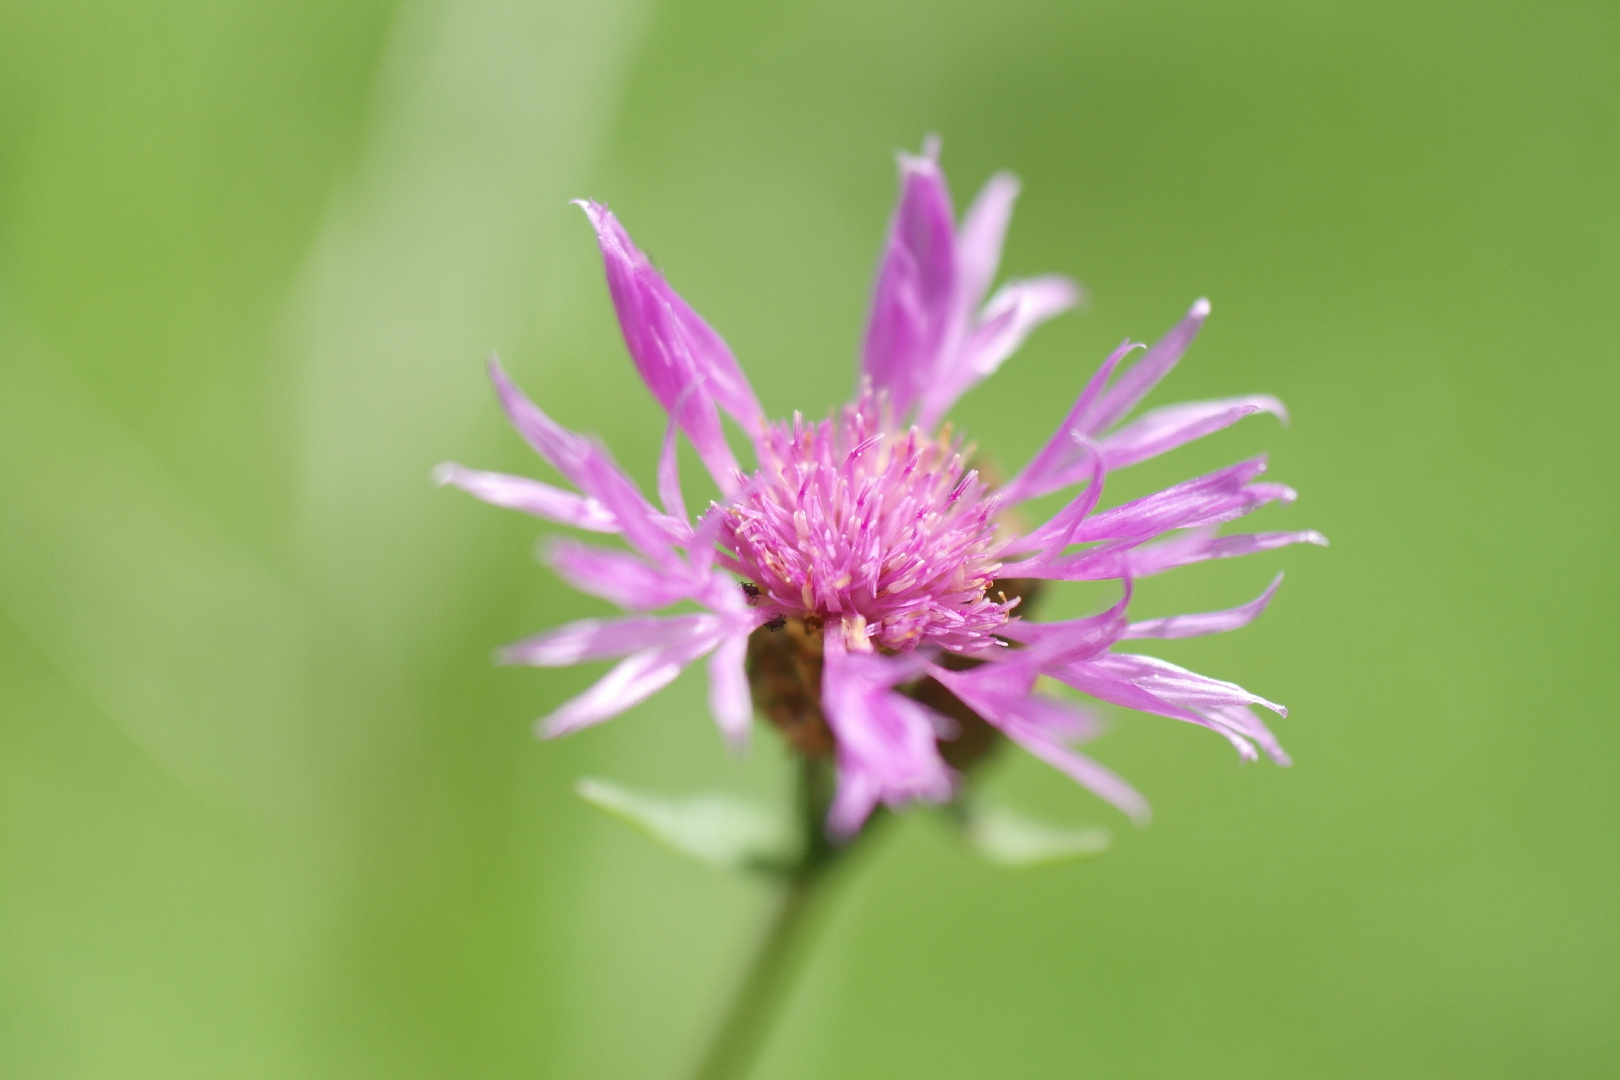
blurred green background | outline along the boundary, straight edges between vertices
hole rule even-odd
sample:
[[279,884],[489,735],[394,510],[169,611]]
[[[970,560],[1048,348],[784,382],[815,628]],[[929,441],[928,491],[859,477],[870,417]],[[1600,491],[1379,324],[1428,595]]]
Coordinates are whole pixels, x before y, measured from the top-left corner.
[[1047,329],[957,410],[960,425],[1004,463],[1024,460],[1113,343],[1157,336],[1200,294],[1216,305],[1206,333],[1154,402],[1269,390],[1294,409],[1288,430],[1264,418],[1119,477],[1118,499],[1264,449],[1303,499],[1256,524],[1324,530],[1335,544],[1186,569],[1143,586],[1143,613],[1228,607],[1286,568],[1280,599],[1254,628],[1162,653],[1291,705],[1277,728],[1297,766],[1241,766],[1223,740],[1172,722],[1124,715],[1096,752],[1154,800],[1156,821],[1139,831],[1044,767],[1009,754],[991,781],[1010,803],[1053,820],[1113,827],[1116,849],[1096,861],[1014,875],[973,861],[931,815],[908,817],[855,876],[763,1062],[760,1077],[1570,1077],[1620,1074],[1620,782],[1615,712],[1618,372],[1612,340],[1620,275],[1620,8],[1612,3],[801,2],[5,0],[0,38],[0,1076],[20,1078],[680,1077],[691,1065],[765,912],[762,888],[687,865],[576,800],[569,784],[584,773],[670,791],[781,792],[785,765],[767,732],[746,762],[727,757],[703,712],[701,670],[617,722],[558,743],[534,742],[528,725],[596,674],[493,669],[493,645],[598,610],[532,561],[541,525],[428,484],[439,459],[543,475],[494,407],[480,364],[492,349],[554,416],[602,436],[647,481],[663,424],[623,353],[578,195],[608,200],[690,300],[730,339],[771,413],[821,412],[846,395],[872,267],[894,191],[893,153],[939,131],[959,203],[1002,166],[1026,181],[1003,269],[1073,273],[1095,300]]

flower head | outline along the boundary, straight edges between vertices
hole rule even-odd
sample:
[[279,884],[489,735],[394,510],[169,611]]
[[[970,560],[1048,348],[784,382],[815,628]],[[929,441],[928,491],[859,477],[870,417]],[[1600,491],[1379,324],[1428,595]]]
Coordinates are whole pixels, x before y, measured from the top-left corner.
[[[901,156],[901,194],[877,274],[856,399],[823,421],[768,422],[726,342],[674,292],[607,208],[586,201],[630,357],[668,417],[654,506],[597,443],[561,428],[491,366],[499,397],[518,432],[575,488],[571,492],[535,480],[441,465],[438,477],[487,501],[587,531],[620,534],[629,550],[555,539],[547,558],[570,583],[627,611],[625,618],[583,620],[508,646],[507,661],[548,667],[619,658],[602,680],[540,722],[543,735],[561,735],[615,716],[664,687],[688,664],[707,655],[714,719],[734,744],[745,741],[756,706],[802,754],[835,757],[839,782],[827,825],[836,836],[856,833],[876,805],[950,800],[976,730],[999,732],[1130,814],[1144,817],[1147,804],[1128,784],[1073,748],[1100,728],[1086,708],[1036,690],[1043,675],[1105,702],[1194,723],[1225,735],[1245,757],[1288,758],[1251,706],[1286,711],[1238,686],[1115,647],[1127,639],[1183,637],[1235,629],[1257,617],[1277,589],[1230,611],[1130,622],[1132,580],[1195,562],[1325,539],[1315,532],[1219,534],[1219,527],[1267,503],[1293,500],[1291,488],[1263,481],[1264,459],[1248,460],[1111,509],[1098,510],[1106,472],[1140,462],[1262,411],[1287,418],[1276,399],[1260,395],[1162,407],[1122,423],[1186,351],[1210,310],[1201,299],[1170,332],[1121,373],[1136,346],[1127,341],[1102,363],[1046,446],[1007,484],[988,484],[943,419],[959,396],[997,369],[1036,325],[1078,302],[1079,288],[1058,276],[1009,282],[988,297],[1018,184],[1006,174],[993,177],[958,224],[932,142],[921,156]],[[1122,598],[1102,614],[1070,621],[1035,623],[1019,605],[1045,580],[1119,580]],[[684,433],[723,495],[696,518],[687,512],[676,469],[677,436]],[[1074,492],[1060,511],[1033,529],[1013,534],[1004,510],[1065,488]],[[755,469],[741,468],[720,424],[725,412],[752,440]],[[646,615],[681,602],[696,602],[700,613]]]
[[948,434],[928,435],[916,427],[895,429],[870,391],[826,420],[812,425],[796,415],[790,425],[770,424],[759,442],[760,468],[737,499],[725,508],[720,537],[727,564],[757,585],[757,602],[783,614],[841,624],[844,639],[851,651],[911,651],[924,643],[961,651],[992,646],[1014,603],[989,595],[1000,568],[995,512],[1000,502],[974,472],[965,468],[958,445]]

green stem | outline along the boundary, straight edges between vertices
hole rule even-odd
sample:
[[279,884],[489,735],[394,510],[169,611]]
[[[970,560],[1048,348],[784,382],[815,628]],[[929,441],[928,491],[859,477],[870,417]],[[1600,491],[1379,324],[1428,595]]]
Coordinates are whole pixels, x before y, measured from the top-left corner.
[[747,1076],[765,1042],[791,986],[795,947],[809,925],[806,916],[819,876],[795,875],[786,885],[760,947],[728,1013],[693,1076],[694,1080],[740,1080]]
[[783,883],[776,906],[759,947],[729,1009],[694,1075],[692,1080],[741,1080],[748,1076],[801,969],[804,942],[816,927],[817,900],[831,877],[830,871],[849,848],[834,848],[826,841],[822,823],[831,793],[832,773],[828,763],[805,759],[800,776],[800,812],[804,837],[803,856]]

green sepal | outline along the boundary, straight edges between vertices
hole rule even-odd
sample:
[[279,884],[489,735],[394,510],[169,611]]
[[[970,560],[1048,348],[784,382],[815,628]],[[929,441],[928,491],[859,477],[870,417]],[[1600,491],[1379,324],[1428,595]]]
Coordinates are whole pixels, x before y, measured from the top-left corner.
[[1022,869],[1071,861],[1096,856],[1107,850],[1111,843],[1111,835],[1106,829],[1058,827],[1028,818],[998,804],[975,801],[955,806],[951,815],[966,846],[983,859],[999,866]]
[[581,778],[575,785],[576,793],[591,805],[623,821],[677,853],[717,869],[781,875],[790,871],[797,861],[798,851],[785,817],[731,795],[712,792],[678,798],[637,791],[601,779]]

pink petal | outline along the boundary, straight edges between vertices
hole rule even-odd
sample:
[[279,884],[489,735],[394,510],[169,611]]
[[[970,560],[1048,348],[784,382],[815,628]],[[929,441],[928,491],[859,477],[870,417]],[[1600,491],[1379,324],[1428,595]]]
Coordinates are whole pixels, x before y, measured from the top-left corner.
[[1122,778],[1096,761],[1073,750],[1057,740],[1015,718],[996,725],[1015,742],[1032,754],[1068,775],[1083,787],[1131,817],[1136,822],[1144,824],[1151,818],[1151,809],[1146,799]]
[[565,703],[538,724],[538,732],[542,737],[551,738],[565,735],[616,716],[661,690],[676,678],[684,667],[714,646],[715,642],[712,635],[707,638],[668,647],[637,652],[623,660],[587,691]]
[[1209,301],[1203,299],[1196,301],[1185,317],[1155,345],[1107,391],[1089,421],[1087,433],[1096,433],[1111,427],[1131,411],[1175,365],[1190,345],[1210,311]]
[[761,412],[732,354],[720,337],[679,297],[635,245],[610,210],[596,203],[583,200],[580,204],[596,230],[607,279],[628,351],[653,396],[677,421],[725,493],[735,483],[736,461],[725,439],[716,410],[716,400],[741,413],[738,421],[758,432]]
[[1011,482],[999,490],[1006,505],[1037,497],[1078,481],[1084,474],[1086,467],[1077,437],[1085,436],[1093,429],[1088,418],[1096,406],[1115,368],[1130,352],[1143,346],[1134,344],[1127,339],[1104,362],[1090,380],[1050,440]]
[[1006,284],[991,300],[975,330],[948,356],[948,362],[937,369],[924,390],[917,423],[926,430],[932,429],[963,393],[996,371],[1005,359],[1017,350],[1035,327],[1074,306],[1081,296],[1078,287],[1066,278],[1051,276]]
[[835,837],[848,838],[856,833],[878,800],[894,807],[916,800],[943,802],[952,797],[953,776],[939,755],[935,737],[942,718],[914,700],[894,692],[890,687],[913,670],[913,666],[875,653],[851,654],[838,634],[826,634],[822,700],[824,712],[838,743],[839,785],[827,824]]
[[695,640],[708,640],[716,633],[721,621],[713,615],[694,614],[663,618],[642,616],[617,619],[587,619],[574,622],[514,643],[501,650],[500,659],[503,663],[545,667],[571,666],[578,663],[625,656],[632,653],[657,649]]
[[756,437],[762,432],[764,424],[763,411],[746,377],[725,341],[659,276],[658,281],[692,352],[696,367],[703,377],[702,385],[720,406],[751,436]]
[[1292,497],[1293,491],[1281,485],[1247,484],[1265,469],[1264,458],[1255,458],[1089,517],[1070,532],[1057,536],[1056,519],[1029,536],[1014,539],[1006,550],[1015,552],[1029,549],[1039,543],[1115,541],[1115,545],[1056,558],[1050,548],[1037,558],[1009,564],[1001,572],[1006,576],[1028,576],[1065,580],[1087,580],[1122,575],[1131,564],[1119,554],[1121,548],[1134,546],[1176,529],[1213,524],[1246,514],[1265,502]]
[[1010,553],[1044,549],[1043,558],[1050,558],[1075,541],[1078,532],[1099,501],[1104,485],[1104,469],[1102,457],[1095,446],[1082,436],[1078,436],[1077,441],[1088,470],[1084,488],[1061,510],[1045,523],[1030,533],[1011,540],[1005,550]]
[[872,308],[863,345],[862,371],[876,389],[887,392],[896,416],[905,416],[924,388],[959,316],[953,214],[950,197],[937,162],[930,156],[901,155],[901,192],[874,285]]
[[666,433],[658,464],[657,481],[660,500],[669,517],[684,521],[688,518],[679,477],[677,426],[672,418],[666,427]]
[[1136,654],[1111,654],[1095,662],[1093,666],[1128,679],[1139,688],[1173,704],[1193,708],[1211,708],[1236,705],[1259,704],[1285,717],[1287,709],[1246,690],[1236,684],[1200,675],[1158,658]]
[[1252,500],[1241,494],[1245,485],[1265,470],[1265,458],[1253,458],[1092,516],[1076,531],[1075,540],[1085,542],[1112,539],[1153,537],[1171,529],[1197,523],[1240,505],[1250,505]]
[[1033,693],[1026,695],[1019,715],[1047,736],[1066,742],[1083,742],[1096,738],[1104,732],[1105,726],[1094,710],[1071,702]]
[[[740,591],[722,576],[711,572],[719,553],[714,545],[725,520],[725,510],[717,504],[711,504],[692,532],[688,548],[691,573],[700,576],[707,576],[722,589],[721,595],[730,597],[731,603],[716,599],[705,598],[705,604],[716,610],[731,610],[741,602],[738,598]],[[729,568],[742,571],[740,565]]]
[[1000,666],[1035,664],[1048,665],[1085,661],[1104,653],[1127,632],[1125,614],[1132,597],[1131,581],[1126,578],[1121,599],[1109,609],[1094,616],[1055,622],[1015,621],[1004,628],[1003,636],[1026,645],[1026,649],[1012,652]]
[[1147,802],[1128,783],[1096,762],[1073,751],[1061,740],[1094,733],[1099,725],[1090,711],[1028,692],[1028,687],[998,688],[993,681],[998,675],[993,665],[958,673],[935,669],[932,675],[979,715],[1036,756],[1064,772],[1086,788],[1140,822],[1150,816]]
[[1263,411],[1272,413],[1286,422],[1287,412],[1279,400],[1266,394],[1176,405],[1154,410],[1102,440],[1101,445],[1109,468],[1121,468],[1146,460],[1233,424],[1247,416]]
[[1275,763],[1282,766],[1292,765],[1291,759],[1269,729],[1252,709],[1243,705],[1232,705],[1204,709],[1205,714],[1213,720],[1224,724],[1239,734],[1258,742]]
[[577,487],[584,489],[581,467],[585,461],[597,451],[588,440],[556,423],[526,396],[508,377],[496,359],[491,358],[488,365],[489,374],[503,408],[519,435],[545,460]]
[[628,542],[650,556],[663,561],[671,558],[669,547],[671,540],[669,519],[655,510],[640,493],[633,482],[620,471],[604,448],[554,422],[513,384],[495,360],[490,361],[490,376],[503,406],[515,428],[530,446],[585,495],[596,500],[615,519]]
[[1017,178],[1004,171],[991,177],[964,215],[957,242],[958,291],[963,309],[970,311],[982,302],[996,276],[1005,236],[1020,188]]
[[[594,495],[619,522],[625,540],[634,548],[663,567],[673,568],[679,565],[678,556],[673,552],[669,524],[673,519],[654,510],[632,481],[621,472],[604,450],[584,460],[581,471],[585,481],[584,490]],[[677,522],[686,533],[684,523]]]
[[960,689],[978,699],[1024,698],[1032,694],[1039,672],[1039,665],[1015,662],[1016,657],[1007,662],[986,664],[960,672],[951,671],[937,664],[930,664],[927,670],[929,674],[955,693]]
[[826,825],[829,835],[840,841],[851,839],[858,832],[881,800],[882,790],[879,778],[863,771],[858,762],[846,762],[840,759],[835,797],[829,809]]
[[517,510],[548,520],[596,532],[615,533],[620,531],[617,520],[598,501],[569,492],[535,480],[506,474],[468,469],[447,461],[436,468],[433,475],[437,484],[455,486],[490,504]]
[[1132,623],[1124,635],[1128,639],[1158,638],[1163,639],[1184,638],[1228,631],[1246,626],[1263,612],[1275,594],[1283,578],[1280,572],[1261,595],[1254,600],[1235,608],[1209,613],[1178,615]]
[[1108,542],[1091,549],[1064,556],[1052,557],[1046,553],[1036,557],[1006,564],[1002,567],[1001,574],[1006,577],[1031,577],[1046,580],[1087,581],[1116,579],[1140,576],[1130,569],[1128,558],[1131,550],[1144,542],[1141,538],[1128,538]]
[[1287,485],[1271,483],[1257,483],[1248,485],[1236,492],[1214,501],[1205,512],[1184,521],[1177,527],[1190,528],[1213,526],[1238,519],[1271,502],[1280,502],[1285,505],[1296,500],[1298,496],[1295,490]]
[[652,610],[694,597],[705,584],[701,579],[657,567],[630,553],[605,549],[565,539],[554,539],[548,545],[547,560],[565,580],[581,591],[607,600],[626,610]]
[[745,667],[747,631],[726,637],[709,658],[710,698],[711,713],[727,741],[738,750],[746,747],[753,719],[753,705]]
[[1133,577],[1150,576],[1173,568],[1211,559],[1237,557],[1299,543],[1309,543],[1327,547],[1328,540],[1317,531],[1277,532],[1215,536],[1212,530],[1200,530],[1131,551],[1123,559],[1124,566]]
[[1165,700],[1138,685],[1132,677],[1106,668],[1101,663],[1080,663],[1050,667],[1045,673],[1100,700],[1134,710],[1181,720],[1215,731],[1225,737],[1244,758],[1252,761],[1257,755],[1248,739],[1235,733],[1227,724]]

